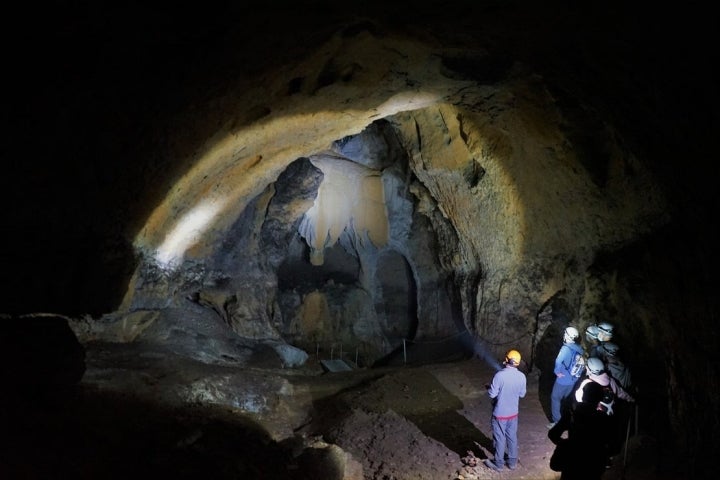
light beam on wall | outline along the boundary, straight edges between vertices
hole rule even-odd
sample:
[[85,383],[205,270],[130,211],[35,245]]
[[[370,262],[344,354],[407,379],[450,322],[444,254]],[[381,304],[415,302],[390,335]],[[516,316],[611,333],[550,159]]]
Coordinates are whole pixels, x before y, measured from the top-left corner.
[[199,204],[182,217],[175,227],[165,238],[163,242],[156,252],[155,257],[156,262],[161,266],[165,268],[171,268],[177,265],[182,261],[185,251],[198,241],[209,227],[220,212],[224,206],[224,202],[218,201],[212,202],[204,202]]
[[[313,101],[323,102],[322,98],[312,97],[300,106],[301,111],[279,110],[277,118],[271,115],[235,131],[220,130],[198,154],[193,166],[175,185],[152,213],[134,241],[137,250],[143,252],[156,252],[153,257],[165,266],[185,256],[183,249],[193,245],[193,240],[180,240],[181,236],[200,228],[191,226],[203,224],[202,231],[209,231],[208,221],[212,218],[220,222],[215,226],[220,230],[228,225],[221,220],[232,221],[249,201],[271,182],[295,159],[326,150],[333,141],[359,132],[371,122],[400,112],[424,107],[438,102],[443,96],[438,92],[413,90],[394,94],[389,99],[384,93],[373,108],[355,109],[349,104],[341,110],[327,110],[324,105],[314,105]],[[373,241],[385,242],[386,234],[372,227],[368,231]],[[179,223],[175,216],[190,209],[190,213],[181,216]],[[208,199],[221,204],[203,205]],[[371,187],[375,189],[375,181],[369,180]],[[365,220],[354,218],[356,224]],[[323,235],[321,244],[327,239]]]

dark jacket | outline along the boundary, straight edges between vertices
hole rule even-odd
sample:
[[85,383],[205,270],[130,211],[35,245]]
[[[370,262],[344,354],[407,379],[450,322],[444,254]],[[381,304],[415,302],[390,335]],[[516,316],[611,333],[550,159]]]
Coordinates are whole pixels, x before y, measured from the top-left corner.
[[[600,480],[603,474],[608,457],[608,449],[606,437],[597,433],[607,431],[607,415],[597,411],[595,407],[590,405],[576,402],[548,432],[548,437],[556,446],[556,452],[551,459],[551,469],[562,472],[560,479],[566,480]],[[562,438],[563,432],[567,432],[567,438]]]

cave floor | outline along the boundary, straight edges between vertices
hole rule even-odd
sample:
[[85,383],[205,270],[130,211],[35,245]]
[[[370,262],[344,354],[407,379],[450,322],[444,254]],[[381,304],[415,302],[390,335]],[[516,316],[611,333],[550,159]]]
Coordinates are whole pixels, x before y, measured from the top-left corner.
[[[558,479],[560,474],[549,469],[548,462],[554,446],[547,438],[547,390],[540,387],[537,374],[528,373],[528,393],[521,403],[519,434],[520,456],[518,469],[496,473],[483,466],[481,460],[493,455],[490,422],[491,406],[484,387],[492,377],[493,369],[479,358],[414,366],[405,365],[326,374],[312,358],[301,370],[268,369],[261,374],[269,377],[284,376],[303,397],[274,419],[272,428],[229,407],[196,402],[182,405],[168,405],[142,394],[117,370],[100,385],[93,381],[97,369],[107,370],[108,355],[101,366],[96,354],[89,352],[86,375],[80,385],[67,391],[18,396],[2,414],[6,427],[0,459],[0,478],[46,479],[61,478],[96,479],[144,478],[289,479],[327,480],[344,479],[430,480],[459,479]],[[603,479],[650,479],[679,478],[658,469],[656,441],[641,433],[631,435],[626,449],[614,459],[614,463]],[[133,371],[133,357],[144,374],[135,377],[156,387],[168,378],[179,378],[150,365],[135,352],[122,358],[123,371]],[[278,440],[271,433],[284,418],[292,435]],[[192,362],[195,376],[219,367]],[[122,388],[110,389],[113,377]],[[475,456],[478,466],[469,466]],[[174,362],[162,362],[165,369]]]

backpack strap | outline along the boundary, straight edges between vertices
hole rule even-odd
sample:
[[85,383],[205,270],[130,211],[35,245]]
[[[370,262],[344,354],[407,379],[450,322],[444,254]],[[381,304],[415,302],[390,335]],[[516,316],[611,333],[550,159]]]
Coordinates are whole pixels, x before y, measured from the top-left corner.
[[[571,362],[570,365],[566,365],[564,361],[562,362],[561,362],[563,366],[568,373],[570,373],[570,369],[572,365],[572,363]],[[574,353],[572,349],[567,345],[563,344],[561,347],[561,351],[564,348],[566,348],[572,352],[570,353]],[[570,360],[572,362],[572,360],[574,357],[574,355],[573,355]]]

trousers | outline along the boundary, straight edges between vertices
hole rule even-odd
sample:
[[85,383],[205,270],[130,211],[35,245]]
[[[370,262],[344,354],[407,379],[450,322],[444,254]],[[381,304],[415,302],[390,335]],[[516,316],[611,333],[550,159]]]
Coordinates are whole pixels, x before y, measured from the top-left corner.
[[499,419],[493,415],[491,422],[493,436],[493,443],[495,451],[495,456],[494,461],[496,465],[502,468],[506,462],[505,455],[507,455],[507,463],[508,467],[513,468],[517,465],[518,457],[518,443],[517,439],[518,419],[518,415],[509,419]]

